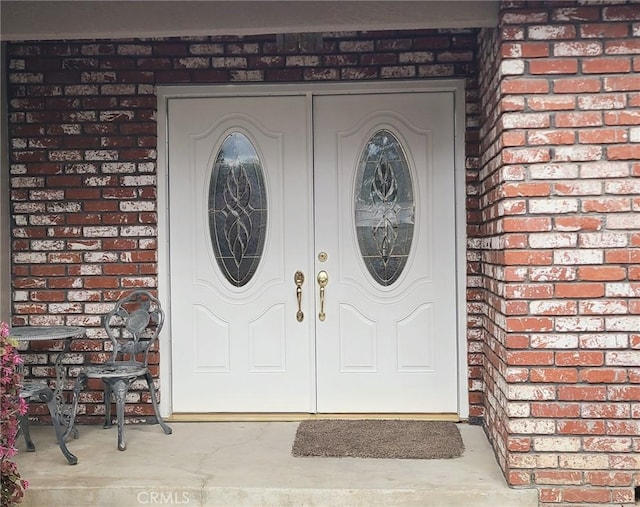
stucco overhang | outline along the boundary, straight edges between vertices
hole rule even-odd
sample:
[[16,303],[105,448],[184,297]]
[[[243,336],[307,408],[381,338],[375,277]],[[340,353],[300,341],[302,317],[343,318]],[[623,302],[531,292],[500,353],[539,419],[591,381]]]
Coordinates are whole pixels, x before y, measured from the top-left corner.
[[118,38],[174,36],[241,35],[301,32],[391,30],[437,28],[465,28],[497,25],[498,0],[407,1],[403,0],[370,1],[366,0],[346,1],[240,0],[228,1],[161,1],[151,0],[131,1],[109,0],[41,1],[23,0],[1,0],[0,5],[0,41],[32,40]]

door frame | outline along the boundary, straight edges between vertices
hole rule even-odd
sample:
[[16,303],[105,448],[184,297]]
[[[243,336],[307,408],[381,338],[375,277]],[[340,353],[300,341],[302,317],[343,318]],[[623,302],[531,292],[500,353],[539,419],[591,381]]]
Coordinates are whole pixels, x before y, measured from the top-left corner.
[[170,268],[169,191],[168,144],[168,103],[169,99],[190,98],[289,95],[305,95],[310,103],[313,95],[425,92],[449,92],[453,94],[454,104],[454,166],[456,281],[456,293],[458,412],[460,418],[465,419],[469,416],[468,384],[466,302],[466,245],[465,172],[465,82],[461,79],[448,80],[336,83],[273,84],[266,83],[203,85],[157,86],[158,129],[157,180],[157,205],[158,293],[166,313],[165,324],[159,338],[160,354],[161,416],[166,417],[172,415],[172,373]]

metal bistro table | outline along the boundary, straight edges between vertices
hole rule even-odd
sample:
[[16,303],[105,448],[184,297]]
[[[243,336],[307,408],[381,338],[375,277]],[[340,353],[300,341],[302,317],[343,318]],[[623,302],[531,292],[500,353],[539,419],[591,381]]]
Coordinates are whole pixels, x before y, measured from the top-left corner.
[[[28,400],[35,400],[46,403],[51,417],[59,447],[70,465],[75,465],[79,459],[67,449],[66,439],[71,432],[76,439],[78,431],[74,429],[74,421],[63,399],[64,382],[66,378],[64,366],[62,362],[63,358],[70,350],[72,338],[85,334],[85,328],[74,326],[26,326],[10,328],[9,336],[19,341],[26,342],[52,340],[65,340],[64,349],[59,353],[55,362],[56,378],[55,385],[52,389],[48,382],[40,380],[28,380],[24,381],[20,396]],[[20,425],[25,437],[27,451],[35,451],[35,447],[31,438],[29,430],[28,415],[26,414],[20,417]]]

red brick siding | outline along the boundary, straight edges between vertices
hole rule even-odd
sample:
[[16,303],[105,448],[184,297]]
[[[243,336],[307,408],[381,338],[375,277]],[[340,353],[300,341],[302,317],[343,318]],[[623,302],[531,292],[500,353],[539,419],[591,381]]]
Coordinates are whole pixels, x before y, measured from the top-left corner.
[[[324,50],[311,54],[278,51],[275,36],[174,38],[163,40],[115,40],[8,43],[8,76],[13,256],[13,324],[63,324],[87,326],[87,339],[74,342],[74,354],[69,359],[69,373],[74,376],[80,364],[105,360],[100,318],[123,293],[134,287],[157,288],[156,160],[156,84],[338,81],[406,79],[459,78],[467,79],[467,118],[466,163],[469,188],[473,188],[477,181],[478,97],[475,73],[477,30],[422,30],[418,31],[325,34]],[[477,418],[483,416],[482,345],[479,281],[479,259],[474,238],[477,234],[477,198],[471,190],[468,197],[469,249],[469,371],[471,415]],[[26,354],[27,371],[31,376],[52,377],[53,345],[47,344]],[[101,385],[91,384],[81,397],[80,422],[97,422],[103,411]],[[130,420],[143,420],[152,413],[150,401],[134,388],[126,408]],[[34,404],[33,413],[45,413]]]
[[640,81],[637,72],[640,55],[640,3],[502,2],[499,28],[481,32],[480,86],[482,99],[480,191],[485,330],[487,430],[509,483],[514,486],[537,486],[542,505],[573,504],[634,504],[634,489],[640,482],[640,328],[638,270],[640,235],[639,203]]

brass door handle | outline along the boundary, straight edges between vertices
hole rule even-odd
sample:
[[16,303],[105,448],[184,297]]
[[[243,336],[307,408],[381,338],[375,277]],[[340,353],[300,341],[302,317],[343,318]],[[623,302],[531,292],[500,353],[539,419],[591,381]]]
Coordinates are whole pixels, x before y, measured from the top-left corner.
[[324,321],[326,317],[324,310],[325,296],[325,288],[328,283],[328,275],[326,271],[323,270],[318,273],[317,278],[318,283],[320,287],[320,309],[318,317],[320,321]]
[[296,313],[296,318],[298,322],[302,322],[304,318],[304,314],[301,309],[302,295],[302,286],[304,282],[304,275],[301,271],[297,271],[294,275],[294,282],[296,286],[296,291],[297,307],[298,309]]

